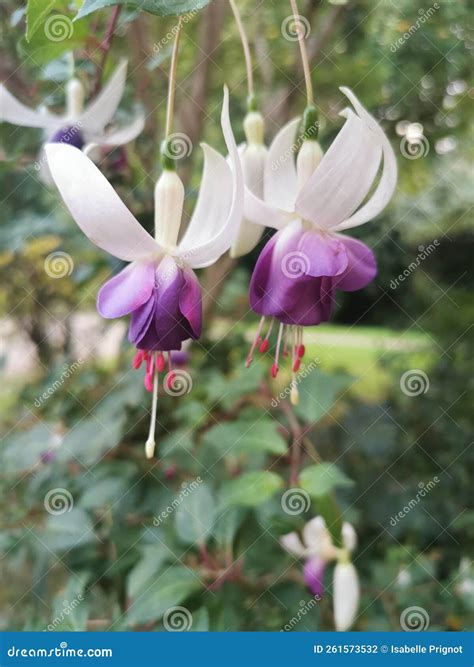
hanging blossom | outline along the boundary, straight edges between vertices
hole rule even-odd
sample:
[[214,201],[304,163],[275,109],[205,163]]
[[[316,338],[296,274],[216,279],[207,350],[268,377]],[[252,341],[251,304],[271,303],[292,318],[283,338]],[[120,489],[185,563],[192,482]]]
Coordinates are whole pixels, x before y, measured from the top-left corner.
[[[30,109],[17,100],[4,86],[0,83],[0,121],[5,121],[16,125],[35,128],[42,128],[45,132],[45,140],[43,146],[48,143],[61,143],[70,145],[87,152],[93,145],[104,146],[119,146],[130,142],[140,134],[144,126],[144,117],[141,113],[128,125],[115,129],[106,129],[113,119],[123,96],[126,81],[127,61],[123,59],[101,91],[89,104],[85,105],[85,92],[83,84],[76,78],[72,78],[65,87],[66,109],[63,115],[54,114],[43,108],[36,110]],[[46,160],[42,153],[39,162],[41,178],[48,184],[52,183]]]
[[349,629],[355,620],[359,604],[360,592],[358,577],[356,569],[350,561],[350,554],[356,548],[357,538],[354,528],[350,523],[344,522],[341,529],[342,548],[338,548],[334,544],[323,517],[319,516],[306,523],[302,531],[302,541],[296,531],[280,537],[280,543],[284,549],[294,556],[305,560],[304,571],[304,579],[307,586],[314,596],[321,598],[324,593],[324,575],[327,564],[333,561],[337,561],[334,569],[333,580],[333,604],[335,628],[339,631],[345,631]]
[[[330,319],[334,304],[336,290],[353,291],[363,288],[375,277],[377,270],[375,256],[365,244],[340,232],[363,224],[378,215],[391,199],[396,184],[397,172],[395,155],[382,129],[348,88],[340,88],[355,108],[342,111],[346,121],[324,157],[317,140],[306,134],[295,164],[293,157],[298,147],[295,137],[301,119],[292,120],[278,133],[270,147],[264,171],[263,198],[256,196],[250,187],[246,187],[244,213],[247,219],[257,225],[272,227],[278,230],[261,252],[251,279],[249,298],[252,309],[262,315],[255,338],[247,358],[247,367],[251,363],[255,349],[265,352],[269,346],[269,339],[275,320],[279,323],[275,360],[271,370],[274,378],[278,372],[281,347],[285,356],[291,352],[293,373],[297,372],[304,354],[303,327],[320,324]],[[376,179],[381,163],[383,167],[376,188],[363,204]],[[272,318],[266,335],[262,333],[266,317]],[[297,402],[297,391],[291,393],[293,402]]]
[[150,430],[145,450],[148,458],[153,456],[155,445],[154,437],[158,394],[158,374],[167,368],[166,386],[172,389],[175,377],[172,367],[173,351],[181,350],[183,341],[200,338],[202,322],[201,295],[200,286],[193,269],[210,266],[228,250],[237,232],[243,209],[244,186],[239,157],[229,118],[229,93],[225,87],[221,124],[231,163],[209,146],[202,144],[204,155],[203,177],[196,206],[186,232],[178,243],[184,200],[184,185],[174,170],[172,160],[168,160],[155,188],[155,239],[144,229],[120,199],[106,179],[86,155],[71,146],[51,144],[45,148],[52,175],[67,207],[78,225],[94,244],[118,258],[131,263],[117,275],[102,286],[97,299],[98,312],[106,319],[131,315],[128,339],[138,349],[132,363],[135,369],[145,364],[145,388],[153,394]]

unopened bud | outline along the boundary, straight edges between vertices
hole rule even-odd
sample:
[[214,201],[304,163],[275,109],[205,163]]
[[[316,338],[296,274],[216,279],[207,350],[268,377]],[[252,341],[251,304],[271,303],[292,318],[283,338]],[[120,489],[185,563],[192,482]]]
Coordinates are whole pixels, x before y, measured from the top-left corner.
[[165,246],[175,246],[177,242],[182,216],[185,192],[183,183],[175,171],[165,169],[157,182],[155,189],[155,237],[158,242]]

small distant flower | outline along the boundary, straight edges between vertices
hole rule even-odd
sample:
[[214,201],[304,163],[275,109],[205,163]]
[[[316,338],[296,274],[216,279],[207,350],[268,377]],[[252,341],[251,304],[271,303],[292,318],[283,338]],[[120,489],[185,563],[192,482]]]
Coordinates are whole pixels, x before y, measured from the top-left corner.
[[[247,366],[251,363],[255,349],[265,352],[269,346],[269,338],[275,319],[279,324],[275,358],[272,368],[273,377],[278,373],[280,352],[291,356],[293,373],[298,370],[305,350],[303,343],[303,327],[322,323],[330,319],[334,304],[336,290],[353,291],[363,288],[375,277],[377,270],[374,254],[365,244],[340,232],[360,225],[372,219],[384,209],[393,194],[397,176],[395,156],[387,138],[377,122],[364,108],[348,88],[340,88],[352,103],[355,110],[347,109],[342,113],[348,119],[324,157],[318,143],[310,137],[305,138],[295,163],[295,134],[300,123],[299,119],[291,121],[276,136],[269,150],[265,172],[263,199],[246,187],[244,214],[254,224],[276,228],[277,232],[263,248],[254,270],[250,285],[249,296],[251,308],[262,316],[255,339],[247,359]],[[381,162],[383,166],[377,186],[363,204],[376,178]],[[267,334],[262,334],[266,317],[272,318]]]
[[[128,125],[118,128],[108,128],[113,119],[124,93],[126,79],[127,61],[123,60],[100,92],[89,104],[85,105],[85,91],[82,83],[77,78],[72,78],[65,87],[66,105],[65,113],[61,115],[54,114],[43,107],[38,110],[29,109],[18,100],[0,83],[0,120],[24,127],[41,128],[45,130],[46,136],[44,144],[51,143],[63,143],[86,151],[94,145],[103,146],[119,146],[130,142],[140,134],[144,126],[144,117],[141,113]],[[40,173],[45,182],[52,184],[46,161],[39,159]]]
[[319,516],[311,520],[303,527],[302,541],[296,531],[280,537],[280,542],[284,549],[294,556],[305,560],[303,574],[306,585],[313,594],[321,598],[324,593],[324,575],[327,564],[333,561],[337,561],[334,569],[333,582],[333,597],[334,619],[336,630],[341,631],[348,630],[353,623],[357,614],[360,595],[358,577],[355,567],[350,561],[350,553],[356,548],[357,538],[353,527],[350,523],[344,522],[341,535],[343,548],[338,548],[334,544],[323,517]]
[[145,388],[153,394],[150,432],[146,445],[146,456],[152,458],[155,446],[154,437],[158,391],[158,374],[167,370],[167,386],[172,387],[176,378],[173,369],[173,352],[181,350],[183,341],[200,338],[202,322],[200,285],[193,269],[209,266],[228,250],[235,236],[242,215],[243,199],[243,181],[238,152],[230,124],[228,91],[225,87],[221,123],[224,136],[230,156],[230,166],[223,156],[207,145],[202,145],[205,159],[202,183],[193,216],[182,239],[178,242],[185,194],[183,183],[171,166],[165,168],[155,187],[155,240],[141,225],[120,199],[108,181],[84,153],[68,145],[49,144],[46,149],[49,166],[55,182],[71,214],[79,226],[94,244],[118,258],[131,263],[101,287],[97,301],[98,312],[105,318],[116,318],[130,314],[129,341],[138,349],[132,364],[136,370],[145,364]]

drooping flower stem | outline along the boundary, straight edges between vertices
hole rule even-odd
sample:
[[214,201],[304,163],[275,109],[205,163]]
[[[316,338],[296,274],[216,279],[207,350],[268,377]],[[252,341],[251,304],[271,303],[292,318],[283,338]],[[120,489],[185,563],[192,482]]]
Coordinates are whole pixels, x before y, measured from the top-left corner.
[[240,36],[244,54],[246,66],[248,91],[248,102],[249,106],[253,105],[255,100],[254,91],[253,73],[251,56],[248,39],[245,29],[241,19],[240,13],[235,0],[229,0],[233,12]]
[[179,15],[173,47],[170,69],[168,92],[167,108],[165,132],[165,138],[168,139],[172,129],[174,110],[174,106],[176,83],[176,73],[180,38],[182,26],[182,16]]
[[307,106],[314,106],[314,101],[313,89],[312,85],[310,65],[306,46],[304,29],[298,9],[296,0],[290,0],[290,2],[296,25],[296,28],[300,50],[305,80],[307,99]]

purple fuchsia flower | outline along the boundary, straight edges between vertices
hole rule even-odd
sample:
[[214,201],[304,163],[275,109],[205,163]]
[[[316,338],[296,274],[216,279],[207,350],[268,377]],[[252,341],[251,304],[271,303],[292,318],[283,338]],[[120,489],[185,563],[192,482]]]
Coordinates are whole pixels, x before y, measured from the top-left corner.
[[[396,159],[389,142],[382,129],[348,88],[340,88],[352,103],[355,111],[346,108],[342,114],[347,120],[324,157],[317,141],[306,136],[295,164],[293,157],[298,145],[295,135],[301,120],[293,120],[278,133],[270,147],[264,172],[263,197],[259,197],[246,187],[244,214],[254,224],[276,228],[277,232],[262,250],[251,279],[249,296],[251,308],[262,316],[255,339],[247,359],[248,366],[258,345],[263,353],[269,348],[268,340],[275,320],[280,323],[272,375],[277,375],[280,349],[291,348],[293,373],[297,371],[304,352],[303,327],[329,321],[333,309],[336,290],[353,291],[363,288],[375,277],[377,270],[375,256],[365,244],[340,232],[360,225],[372,219],[384,209],[394,192],[397,176]],[[377,186],[364,204],[374,182],[382,162],[383,166]],[[266,317],[271,317],[269,330],[263,338],[262,331]]]
[[229,94],[225,87],[221,120],[222,128],[230,158],[230,163],[212,148],[202,143],[204,158],[203,178],[195,210],[183,238],[178,242],[184,199],[184,185],[171,166],[165,168],[155,187],[155,239],[146,231],[124,204],[98,169],[81,151],[68,145],[50,144],[45,148],[50,170],[65,203],[78,225],[94,244],[118,258],[131,264],[102,286],[97,299],[97,309],[104,318],[115,318],[130,314],[129,341],[138,349],[132,364],[136,370],[145,363],[145,388],[153,393],[153,406],[149,437],[146,444],[147,457],[152,458],[155,445],[154,436],[158,390],[158,374],[168,367],[167,386],[173,383],[172,352],[181,350],[183,341],[199,338],[201,331],[201,289],[193,269],[209,266],[228,250],[235,236],[242,216],[244,188],[238,152],[229,119]]
[[334,544],[323,517],[317,516],[304,525],[302,532],[302,541],[296,531],[280,537],[280,544],[289,554],[305,560],[303,572],[304,581],[312,594],[320,598],[324,593],[324,575],[327,565],[332,561],[337,561],[334,569],[333,580],[333,607],[335,628],[339,631],[345,631],[349,629],[355,620],[359,604],[360,592],[357,572],[354,566],[350,561],[350,554],[357,546],[357,537],[353,526],[347,522],[343,523],[341,532],[342,548],[338,548]]
[[[99,94],[88,104],[84,105],[85,93],[83,84],[76,77],[70,80],[65,88],[66,106],[65,114],[59,115],[53,114],[45,109],[37,110],[30,109],[17,100],[4,86],[0,83],[0,120],[21,126],[44,129],[46,134],[44,145],[48,143],[64,143],[87,151],[90,145],[107,146],[119,146],[130,142],[140,134],[144,126],[144,117],[142,112],[128,125],[115,129],[105,129],[112,121],[123,95],[126,81],[127,61],[123,59]],[[51,176],[45,159],[39,158],[40,175],[45,183],[52,184]]]

